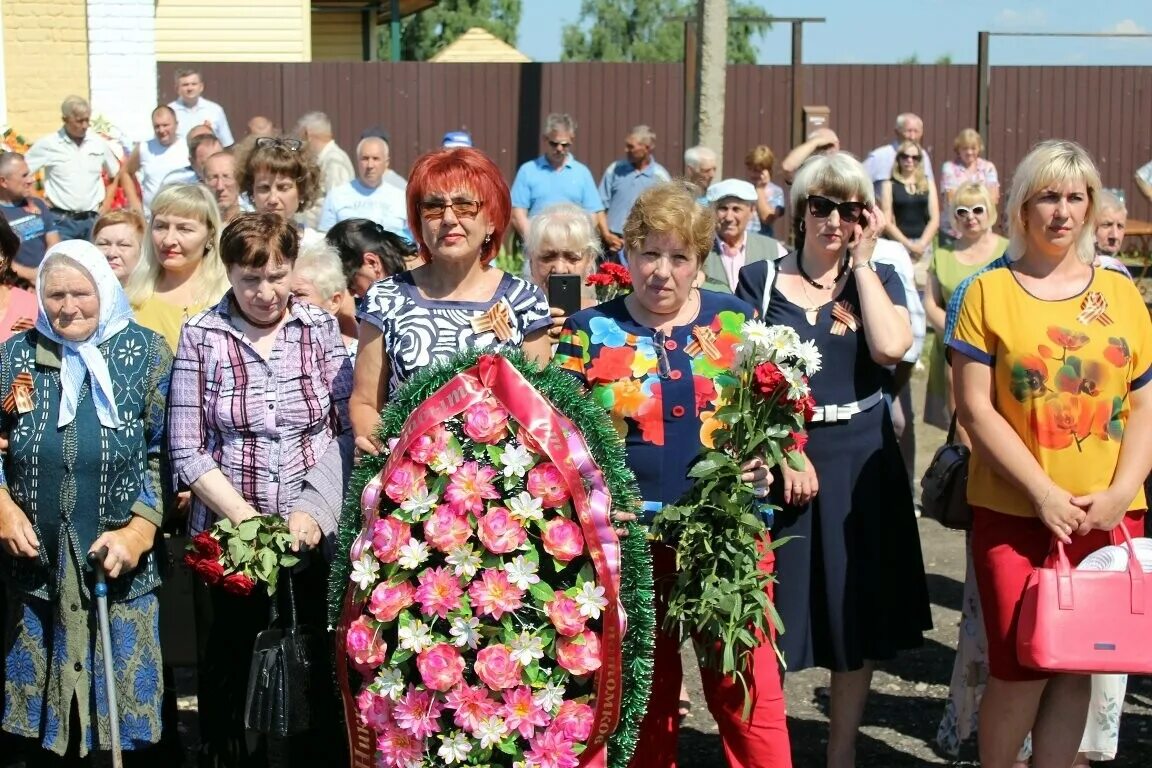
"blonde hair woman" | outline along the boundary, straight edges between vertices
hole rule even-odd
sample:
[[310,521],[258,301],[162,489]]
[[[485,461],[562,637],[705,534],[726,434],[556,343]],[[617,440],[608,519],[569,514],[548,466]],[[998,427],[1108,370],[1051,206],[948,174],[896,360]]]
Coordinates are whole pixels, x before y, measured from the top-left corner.
[[[997,169],[993,163],[981,157],[984,147],[980,134],[973,129],[967,128],[960,131],[954,141],[955,160],[943,162],[940,178],[943,210],[948,210],[955,202],[954,198],[959,189],[966,184],[979,183],[987,188],[992,203],[998,203],[1000,198],[1000,186]],[[954,227],[951,219],[945,218],[941,225],[941,231],[950,238],[958,237],[959,230]]]
[[292,273],[291,282],[291,292],[297,299],[325,310],[337,318],[344,343],[350,358],[354,363],[358,343],[355,301],[349,291],[339,254],[336,248],[323,240],[301,248]]
[[[885,235],[908,248],[914,262],[926,265],[931,246],[939,225],[939,203],[934,183],[927,175],[924,166],[924,152],[918,143],[904,140],[899,146],[890,179],[883,181],[880,188],[881,206],[887,221]],[[921,285],[922,269],[918,273],[917,285]]]
[[178,184],[165,187],[152,199],[152,218],[139,263],[127,283],[126,292],[139,323],[163,335],[171,348],[175,352],[181,327],[187,319],[216,303],[229,287],[225,271],[219,257],[221,223],[213,193],[203,186]]

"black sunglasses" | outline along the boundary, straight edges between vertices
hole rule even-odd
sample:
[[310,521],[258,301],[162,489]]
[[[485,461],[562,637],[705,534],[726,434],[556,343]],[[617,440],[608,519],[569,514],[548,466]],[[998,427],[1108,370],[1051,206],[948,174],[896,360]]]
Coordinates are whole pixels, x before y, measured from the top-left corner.
[[569,148],[572,144],[572,142],[568,142],[556,141],[548,139],[547,141],[550,146],[555,149],[565,149]]
[[897,156],[898,160],[912,160],[916,162],[920,162],[923,157],[919,154],[915,154],[899,153]]
[[847,223],[855,223],[860,220],[866,207],[863,202],[850,201],[837,203],[825,197],[817,195],[812,195],[807,198],[808,211],[815,217],[823,219],[831,215],[833,210],[837,211],[841,220]]
[[265,137],[261,137],[256,140],[255,145],[258,148],[279,148],[287,150],[291,152],[296,152],[303,148],[303,142],[297,139],[289,138]]

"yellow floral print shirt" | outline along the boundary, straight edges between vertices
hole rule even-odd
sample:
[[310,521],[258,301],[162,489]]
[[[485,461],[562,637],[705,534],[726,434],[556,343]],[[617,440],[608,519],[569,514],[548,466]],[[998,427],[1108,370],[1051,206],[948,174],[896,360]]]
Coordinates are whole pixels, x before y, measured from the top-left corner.
[[[1017,281],[1013,269],[988,270],[975,278],[965,293],[950,348],[993,369],[996,407],[1054,482],[1076,496],[1106,489],[1112,481],[1130,409],[1129,393],[1152,380],[1152,323],[1140,293],[1127,277],[1098,267],[1089,285],[1079,295],[1060,301],[1043,300],[1029,294]],[[967,495],[971,504],[1018,516],[1035,516],[1034,508],[1024,493],[996,473],[978,453],[972,454]],[[1142,489],[1129,507],[1133,510],[1147,508]]]

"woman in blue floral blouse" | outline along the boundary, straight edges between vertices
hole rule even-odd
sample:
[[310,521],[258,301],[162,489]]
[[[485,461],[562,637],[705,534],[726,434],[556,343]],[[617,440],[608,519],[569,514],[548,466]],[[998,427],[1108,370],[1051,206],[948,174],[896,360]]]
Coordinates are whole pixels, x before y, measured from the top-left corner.
[[28,766],[70,764],[93,751],[111,749],[102,649],[96,638],[91,574],[85,566],[86,554],[108,547],[102,566],[109,577],[112,666],[120,696],[120,747],[136,751],[159,740],[162,686],[156,589],[160,582],[154,543],[162,518],[160,467],[166,402],[172,357],[163,336],[136,324],[124,293],[102,254],[90,243],[74,240],[52,246],[38,271],[40,313],[34,329],[17,335],[0,347],[0,430],[10,435],[10,446],[0,468],[0,566],[9,592],[4,641],[6,679],[3,730],[29,740]]
[[[665,504],[676,503],[691,487],[687,473],[717,425],[712,416],[721,403],[717,377],[733,365],[742,324],[754,315],[753,308],[732,296],[694,288],[697,273],[714,240],[714,215],[696,203],[696,196],[682,184],[671,182],[652,186],[638,197],[623,231],[634,292],[573,315],[564,326],[556,354],[557,364],[579,377],[610,414],[625,444],[628,462],[639,483],[648,520]],[[729,765],[735,768],[788,768],[791,764],[779,668],[772,644],[767,642],[753,654],[749,681],[754,702],[748,719],[741,718],[745,692],[740,683],[701,669],[706,700],[719,728]],[[632,766],[659,768],[675,765],[679,722],[678,703],[682,674],[678,638],[657,632],[652,691]],[[675,581],[675,555],[671,547],[654,541],[652,547],[657,593],[657,625],[662,624],[668,587]],[[757,484],[766,496],[769,473],[758,458],[745,463],[744,481]],[[714,339],[714,344],[700,344],[702,337]]]

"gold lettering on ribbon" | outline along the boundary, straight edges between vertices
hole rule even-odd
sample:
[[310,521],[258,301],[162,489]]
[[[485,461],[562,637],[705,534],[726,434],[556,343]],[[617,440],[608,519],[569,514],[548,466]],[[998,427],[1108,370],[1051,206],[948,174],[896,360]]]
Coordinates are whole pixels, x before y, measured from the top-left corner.
[[717,336],[709,326],[695,326],[692,332],[693,340],[684,348],[687,354],[695,356],[702,351],[709,360],[719,360],[721,356],[720,351],[716,345]]
[[1077,317],[1077,321],[1087,326],[1098,319],[1103,326],[1111,325],[1113,321],[1107,313],[1107,301],[1099,291],[1091,291],[1086,295],[1081,304],[1081,312]]
[[492,332],[501,342],[509,342],[512,337],[512,329],[510,323],[510,316],[507,306],[502,302],[498,302],[488,310],[470,320],[473,331],[478,334],[488,332]]
[[861,322],[855,313],[855,309],[852,304],[844,300],[833,303],[832,310],[833,324],[831,330],[833,334],[843,336],[850,330],[854,332],[858,331]]
[[21,414],[31,412],[34,407],[34,400],[33,395],[34,383],[29,371],[24,371],[16,377],[9,392],[3,402],[3,409],[11,414]]

